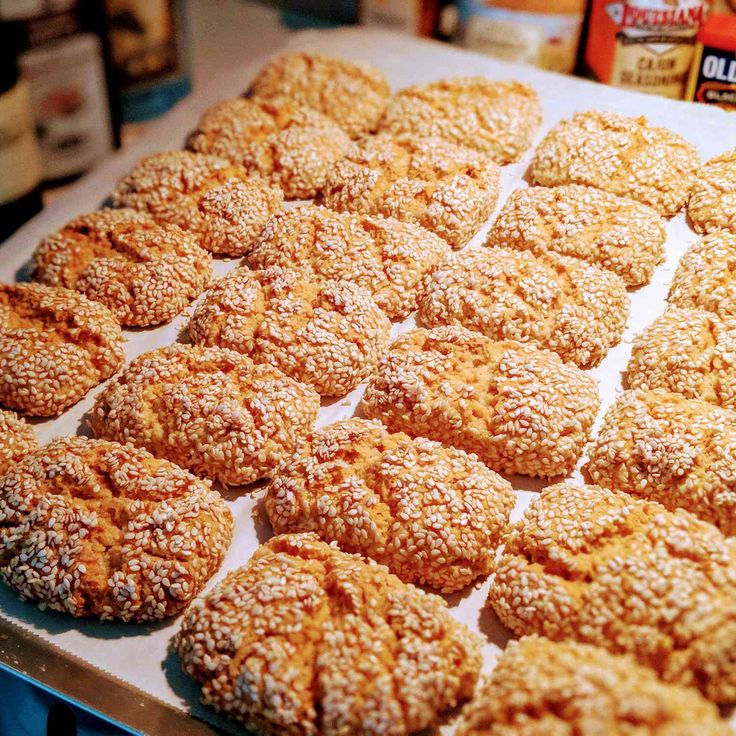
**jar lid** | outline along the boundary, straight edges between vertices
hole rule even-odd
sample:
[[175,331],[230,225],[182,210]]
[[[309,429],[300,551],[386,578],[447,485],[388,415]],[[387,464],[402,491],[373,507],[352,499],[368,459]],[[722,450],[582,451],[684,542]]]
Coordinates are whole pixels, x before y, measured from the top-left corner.
[[697,35],[697,41],[705,46],[731,51],[736,51],[736,15],[732,14],[712,14],[700,29]]

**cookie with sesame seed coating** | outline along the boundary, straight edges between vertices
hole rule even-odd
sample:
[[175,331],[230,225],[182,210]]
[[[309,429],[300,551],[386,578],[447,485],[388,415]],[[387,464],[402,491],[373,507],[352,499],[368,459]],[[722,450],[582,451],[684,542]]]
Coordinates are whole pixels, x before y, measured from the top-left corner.
[[72,290],[35,284],[0,285],[0,405],[34,416],[56,416],[82,399],[89,390],[115,373],[124,363],[123,338],[120,326],[111,312],[105,307]]
[[305,52],[293,52],[276,57],[259,71],[250,89],[251,96],[258,100],[285,97],[300,105],[304,105],[325,115],[339,125],[353,139],[368,133],[374,132],[390,98],[390,86],[381,72],[375,67],[321,54]]
[[384,135],[366,138],[354,143],[343,158],[334,165],[328,175],[326,185],[316,201],[335,210],[397,218],[401,221],[418,224],[444,239],[454,248],[462,247],[472,238],[492,212],[498,198],[500,169],[490,158],[476,151],[436,138],[406,139],[396,140]]
[[401,335],[394,341],[364,393],[361,406],[364,416],[381,420],[391,431],[426,437],[475,454],[492,470],[536,477],[552,477],[570,472],[574,467],[587,440],[600,403],[596,380],[573,365],[565,363],[554,353],[510,340],[497,342],[457,325],[430,329],[417,329]]
[[383,311],[392,319],[402,319],[417,307],[422,277],[451,252],[448,243],[418,225],[401,222],[393,218],[336,212],[325,208],[308,205],[291,209],[277,214],[269,220],[248,258],[248,263],[254,268],[264,269],[273,266],[288,268],[296,265],[318,279],[344,279],[366,288]]
[[548,133],[536,150],[527,175],[533,183],[545,186],[576,184],[591,186],[641,202],[653,208],[663,217],[672,217],[684,206],[689,195],[694,175],[699,165],[697,150],[681,136],[665,128],[652,126],[645,117],[629,117],[616,113],[587,110],[562,121]]
[[112,195],[114,206],[136,209],[148,213],[160,224],[174,224],[195,236],[199,245],[212,253],[237,256],[247,253],[269,217],[282,208],[284,192],[259,177],[250,177],[242,166],[234,165],[219,157],[185,151],[167,151],[143,158],[117,184]]
[[256,361],[270,364],[297,380],[312,386],[321,396],[344,396],[369,376],[389,346],[391,324],[366,289],[344,280],[311,281],[300,271],[272,267],[263,271],[253,271],[244,267],[235,270],[214,284],[195,310],[189,324],[189,333],[194,344],[227,348],[250,356]]
[[49,285],[74,289],[109,308],[123,326],[152,326],[171,320],[205,289],[211,278],[211,256],[198,245],[195,238],[174,225],[158,225],[148,214],[130,209],[102,209],[73,219],[57,232],[41,241],[33,256],[33,280]]
[[506,201],[488,235],[486,245],[528,250],[538,255],[551,251],[567,256],[576,257],[615,273],[623,279],[627,286],[634,287],[649,283],[655,269],[664,259],[665,228],[662,218],[650,206],[593,187],[572,184],[553,187],[530,187],[514,191]]
[[509,642],[490,676],[481,682],[473,699],[463,710],[456,736],[639,736],[728,736],[733,733],[714,705],[702,697],[696,690],[662,682],[652,671],[639,665],[629,657],[611,654],[599,647],[573,642],[554,642],[542,637],[531,636]]
[[413,439],[402,433],[389,433],[380,422],[351,418],[315,431],[308,439],[300,443],[294,455],[282,463],[268,489],[264,505],[275,534],[314,531],[327,542],[336,542],[342,551],[361,554],[379,562],[404,581],[432,586],[446,593],[462,589],[479,577],[490,574],[494,554],[516,500],[511,485],[470,454],[423,438]]
[[545,488],[527,509],[522,520],[509,527],[487,599],[503,623],[519,635],[535,633],[557,640],[574,640],[601,646],[612,652],[631,654],[641,663],[653,669],[665,681],[698,688],[708,699],[725,703],[736,699],[736,543],[712,525],[683,510],[669,511],[659,504],[595,486],[578,486],[562,483]]
[[311,431],[320,406],[319,396],[313,389],[286,376],[279,370],[267,364],[255,364],[251,358],[228,349],[176,344],[140,355],[98,395],[90,417],[90,424],[97,437],[122,442],[131,442],[196,473],[230,485],[246,484],[272,475],[280,460],[294,450],[297,440]]
[[479,75],[445,79],[431,83],[411,86],[398,91],[391,100],[378,130],[396,137],[437,137],[444,138],[455,144],[475,149],[489,156],[501,165],[516,161],[529,147],[542,119],[542,110],[536,90],[528,85],[513,81],[493,81]]
[[564,360],[585,368],[597,365],[621,338],[629,314],[629,299],[623,281],[616,275],[580,260],[551,253],[536,255],[530,252],[496,247],[464,250],[454,253],[425,278],[423,295],[420,299],[418,315],[424,326],[459,325],[478,332],[494,340],[512,339],[554,351]]
[[56,439],[12,467],[0,480],[0,577],[23,598],[48,608],[77,616],[134,622],[155,621],[178,614],[198,594],[220,565],[232,538],[233,520],[227,505],[209,484],[167,461],[154,458],[150,453],[127,445],[75,436]]
[[736,233],[736,148],[708,160],[696,174],[687,207],[688,216],[692,225],[697,232],[708,233],[723,229]]
[[33,427],[14,412],[0,409],[0,475],[4,474],[11,466],[36,449],[38,445]]
[[480,640],[449,614],[445,601],[401,581],[382,566],[342,552],[311,534],[280,535],[261,545],[246,565],[231,573],[207,595],[194,602],[185,615],[175,643],[186,673],[202,685],[202,701],[242,722],[249,729],[263,734],[323,736],[406,736],[437,724],[443,714],[471,696],[481,665]]

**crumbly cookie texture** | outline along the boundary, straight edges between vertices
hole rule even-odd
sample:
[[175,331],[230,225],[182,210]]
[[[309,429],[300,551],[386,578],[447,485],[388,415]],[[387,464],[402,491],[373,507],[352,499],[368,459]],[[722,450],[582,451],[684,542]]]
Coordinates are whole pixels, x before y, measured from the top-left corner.
[[557,640],[574,640],[599,645],[615,653],[628,653],[656,671],[665,681],[696,687],[715,702],[734,702],[736,694],[736,543],[710,524],[681,509],[672,513],[659,504],[594,486],[559,484],[545,488],[528,508],[523,519],[509,528],[489,591],[488,600],[503,623],[520,635],[535,633]]
[[516,161],[529,147],[542,119],[542,110],[536,90],[528,85],[512,81],[493,81],[480,76],[450,78],[427,84],[411,86],[401,90],[391,99],[379,130],[398,137],[441,137],[453,143],[475,149],[490,156],[500,164]]
[[543,637],[530,636],[509,642],[490,676],[481,682],[472,701],[464,707],[456,736],[600,736],[728,736],[733,733],[719,715],[717,708],[693,689],[661,682],[655,674],[626,656],[612,655],[599,647],[572,642],[554,642]]
[[250,177],[242,166],[235,165],[220,157],[184,151],[167,151],[143,158],[134,167],[115,187],[112,197],[115,206],[131,208],[147,212],[160,224],[173,224],[194,235],[200,246],[216,254],[237,256],[247,253],[269,217],[282,208],[283,194],[282,190],[259,177]]
[[124,442],[131,442],[194,472],[230,485],[246,484],[271,475],[282,458],[294,450],[297,439],[310,431],[320,406],[319,396],[313,389],[290,378],[272,366],[254,363],[251,358],[230,350],[177,344],[140,355],[98,395],[89,421],[97,437]]
[[580,260],[551,253],[536,255],[530,252],[496,247],[464,250],[453,254],[425,278],[418,314],[423,326],[459,325],[478,332],[494,340],[512,339],[554,351],[564,360],[584,368],[596,365],[605,357],[609,349],[620,341],[629,314],[629,299],[624,282],[616,275]]
[[252,84],[250,93],[254,99],[269,99],[284,97],[318,111],[337,123],[353,139],[368,133],[374,132],[390,98],[390,86],[381,72],[371,65],[355,63],[321,54],[302,52],[280,55],[261,69]]
[[657,265],[664,261],[665,223],[655,210],[645,204],[592,187],[575,184],[552,187],[530,187],[514,191],[505,203],[488,235],[486,245],[528,250],[538,255],[551,251],[581,259],[617,274],[632,288],[649,282]]
[[736,474],[736,417],[728,411],[699,400],[687,399],[677,394],[658,391],[626,391],[606,413],[599,434],[588,451],[589,461],[586,469],[592,481],[604,487],[656,501],[671,510],[682,508],[715,525],[726,535],[736,535],[736,490],[733,485]]
[[221,563],[232,537],[233,519],[226,504],[210,485],[171,463],[129,446],[76,436],[57,439],[13,466],[0,480],[0,577],[23,598],[36,601],[41,606],[78,616],[129,621],[155,621],[178,614],[197,595]]
[[710,159],[696,174],[687,208],[687,212],[692,225],[697,232],[708,233],[723,229],[736,233],[736,148]]
[[286,375],[310,385],[323,396],[343,396],[368,377],[389,347],[391,323],[365,288],[344,280],[311,280],[301,271],[272,267],[261,272],[241,267],[217,282],[198,305],[189,324],[189,332],[195,344],[228,348],[250,356],[257,362],[265,362],[283,371]]
[[0,409],[0,476],[6,472],[17,462],[37,448],[37,441],[33,427],[14,412]]
[[33,279],[47,285],[74,289],[107,307],[123,326],[152,326],[171,320],[205,289],[211,278],[211,256],[198,245],[195,238],[174,225],[159,225],[147,214],[131,209],[104,209],[74,218],[61,229],[41,242],[33,256]]
[[451,252],[448,243],[420,226],[385,217],[335,212],[325,208],[308,205],[281,212],[269,220],[248,258],[251,267],[263,269],[273,266],[288,268],[298,266],[317,279],[345,279],[367,289],[381,309],[392,319],[402,319],[417,307],[422,277],[431,270]]
[[511,484],[483,465],[477,457],[423,438],[413,439],[403,433],[389,433],[380,422],[353,418],[324,427],[298,446],[296,453],[281,465],[266,494],[265,507],[275,533],[315,532],[326,542],[336,542],[342,551],[362,554],[386,565],[391,572],[406,582],[425,584],[447,592],[458,591],[491,571],[493,557],[516,500]]
[[343,158],[332,167],[318,202],[335,210],[385,216],[420,225],[443,238],[454,248],[462,247],[473,237],[483,223],[491,214],[498,198],[500,169],[490,158],[476,151],[436,138],[409,138],[398,140],[382,135],[363,139],[354,143]]
[[364,393],[361,406],[364,416],[381,420],[391,431],[426,437],[475,454],[493,470],[537,477],[551,477],[570,472],[581,454],[600,403],[596,381],[574,365],[566,364],[554,353],[509,340],[497,342],[461,327],[452,326],[430,329],[417,329],[399,336],[381,363]]
[[548,186],[567,184],[579,184],[596,187],[614,194],[629,197],[652,207],[663,216],[670,217],[676,214],[686,203],[699,161],[696,149],[681,136],[665,128],[651,126],[645,117],[629,117],[616,113],[588,110],[563,121],[550,131],[537,148],[528,173],[533,183]]
[[246,98],[235,98],[218,103],[206,110],[188,141],[189,148],[200,153],[217,155],[243,168],[250,174],[260,176],[282,189],[287,199],[304,199],[314,197],[324,185],[330,167],[345,154],[350,144],[350,138],[336,123],[315,110],[297,106],[291,101],[283,99],[259,103]]
[[626,374],[627,387],[644,390],[663,389],[694,399],[701,399],[728,409],[736,409],[736,316],[720,318],[715,314],[701,309],[683,309],[671,306],[647,328],[634,339]]
[[117,371],[124,362],[122,331],[116,319],[107,308],[72,290],[35,284],[0,285],[0,404],[33,416],[56,416],[83,398],[88,391]]
[[736,317],[736,282],[733,277],[733,270],[736,266],[736,233],[721,231],[707,235],[692,245],[681,258],[671,284],[668,299],[669,303],[681,308],[699,308],[713,312],[722,317]]
[[175,643],[186,673],[202,684],[202,700],[262,734],[318,736],[404,736],[437,724],[444,712],[470,697],[479,673],[481,659],[479,639],[449,614],[445,601],[404,583],[380,565],[344,553],[309,534],[276,536],[260,547],[245,566],[231,573],[206,596],[197,600],[186,613]]

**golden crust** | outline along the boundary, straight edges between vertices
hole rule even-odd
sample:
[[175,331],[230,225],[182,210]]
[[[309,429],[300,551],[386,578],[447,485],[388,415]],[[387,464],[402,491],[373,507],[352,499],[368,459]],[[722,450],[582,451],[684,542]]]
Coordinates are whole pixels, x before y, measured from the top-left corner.
[[523,519],[509,528],[487,599],[503,622],[519,635],[537,633],[555,640],[571,639],[601,646],[615,653],[628,653],[657,672],[665,681],[699,688],[706,697],[719,703],[736,701],[736,544],[715,527],[682,510],[669,512],[660,504],[592,486],[560,484],[545,488],[528,508]]
[[187,151],[167,151],[143,158],[134,167],[115,187],[112,197],[115,206],[132,208],[148,213],[160,224],[173,224],[194,235],[200,246],[216,254],[241,255],[247,253],[269,217],[280,209],[283,203],[283,191],[258,177],[249,177],[243,166],[236,166],[221,158]]
[[657,265],[664,261],[665,224],[654,209],[639,202],[588,186],[571,184],[554,187],[530,187],[514,191],[504,205],[488,235],[486,245],[528,250],[538,255],[551,251],[581,259],[615,273],[623,279],[628,286],[639,286],[649,282]]
[[115,373],[124,364],[123,339],[119,324],[107,308],[72,290],[48,287],[38,284],[0,285],[0,404],[33,416],[56,416],[80,400],[92,388]]
[[192,605],[185,616],[175,643],[186,673],[202,684],[202,700],[245,724],[247,728],[266,734],[405,736],[436,724],[442,713],[471,697],[482,660],[478,638],[449,615],[444,600],[403,583],[381,566],[344,553],[320,541],[314,534],[276,536],[258,549],[249,562]]
[[392,431],[427,437],[475,454],[493,470],[542,477],[551,477],[570,472],[581,454],[600,403],[596,381],[573,365],[563,363],[556,354],[513,341],[498,342],[453,325],[429,330],[418,329],[397,337],[365,391],[361,405],[364,416],[379,419]]
[[189,324],[189,332],[195,344],[228,348],[251,356],[256,361],[270,364],[297,380],[312,386],[323,396],[343,396],[368,377],[388,348],[391,323],[376,304],[367,290],[348,281],[326,280],[318,282],[307,279],[302,272],[273,267],[264,271],[252,271],[246,268],[237,269],[216,283],[198,305]]
[[536,90],[528,85],[512,81],[492,81],[480,76],[469,76],[446,79],[428,84],[411,86],[401,90],[391,99],[379,130],[398,137],[442,137],[455,144],[470,147],[488,155],[500,164],[516,161],[529,147],[542,119],[542,110]]
[[699,165],[697,150],[682,137],[664,128],[651,126],[645,117],[629,117],[616,113],[589,110],[562,121],[550,131],[538,147],[528,173],[533,183],[548,186],[564,184],[579,184],[591,186],[647,204],[666,217],[674,216],[687,201],[693,177]]
[[38,446],[34,430],[25,420],[14,412],[0,409],[0,476],[9,470],[13,464],[19,461],[28,454],[34,451]]
[[220,565],[232,538],[233,518],[226,504],[206,481],[202,481],[173,464],[127,445],[75,436],[56,439],[14,466],[0,481],[0,577],[23,598],[37,601],[41,606],[78,616],[129,621],[154,621],[178,614],[193,599]]
[[229,350],[176,344],[140,355],[98,395],[90,419],[90,424],[97,437],[135,444],[197,473],[234,486],[271,476],[282,458],[293,451],[297,440],[311,430],[320,405],[319,397],[314,390],[290,378],[271,366],[254,363],[250,358]]
[[628,657],[610,654],[599,647],[572,642],[555,642],[531,635],[508,643],[490,677],[481,682],[474,698],[463,710],[456,736],[622,736],[728,736],[733,733],[725,722],[720,719],[717,708],[693,689],[664,683],[650,670],[640,666]]
[[303,206],[279,213],[270,219],[248,258],[250,266],[263,269],[273,266],[288,268],[297,265],[318,279],[345,279],[367,289],[381,309],[391,318],[404,318],[417,307],[422,277],[450,253],[450,249],[445,241],[421,227],[394,219],[357,214],[340,213],[321,207]]
[[500,169],[491,159],[473,150],[436,138],[394,140],[385,135],[363,139],[354,143],[343,158],[332,167],[318,202],[336,210],[394,217],[404,222],[415,223],[438,235],[455,248],[465,245],[491,214],[498,198]]
[[424,326],[459,325],[478,332],[494,340],[514,340],[554,351],[564,360],[585,368],[597,365],[620,340],[628,318],[629,300],[624,283],[616,275],[579,260],[550,253],[536,256],[530,252],[496,247],[464,250],[453,254],[426,277],[418,314]]
[[389,433],[379,422],[353,418],[321,428],[299,445],[294,455],[283,462],[269,488],[264,505],[275,533],[315,532],[327,542],[336,542],[342,551],[370,556],[404,581],[429,585],[445,592],[455,591],[490,573],[494,554],[515,502],[512,485],[484,466],[476,457],[423,438],[413,439],[402,433]]
[[147,214],[131,209],[104,209],[74,218],[61,229],[41,242],[33,256],[33,279],[47,285],[75,289],[89,298],[105,305],[123,326],[152,326],[171,320],[205,289],[211,278],[211,256],[200,247],[192,236],[173,225],[158,225]]
[[270,99],[283,96],[298,104],[314,109],[330,118],[354,139],[366,133],[374,132],[390,98],[390,87],[382,73],[371,65],[354,63],[341,59],[314,53],[296,52],[279,56],[260,70],[251,87],[250,94],[256,99]]
[[711,159],[696,173],[687,208],[688,215],[693,228],[699,233],[708,233],[723,229],[736,233],[736,148]]

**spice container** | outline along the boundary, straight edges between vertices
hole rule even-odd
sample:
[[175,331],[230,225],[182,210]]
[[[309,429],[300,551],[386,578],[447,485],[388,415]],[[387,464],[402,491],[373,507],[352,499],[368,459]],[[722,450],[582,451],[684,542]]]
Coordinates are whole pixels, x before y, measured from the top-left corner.
[[736,15],[713,14],[698,33],[693,63],[688,86],[687,99],[694,101],[717,105],[730,110],[736,110]]

